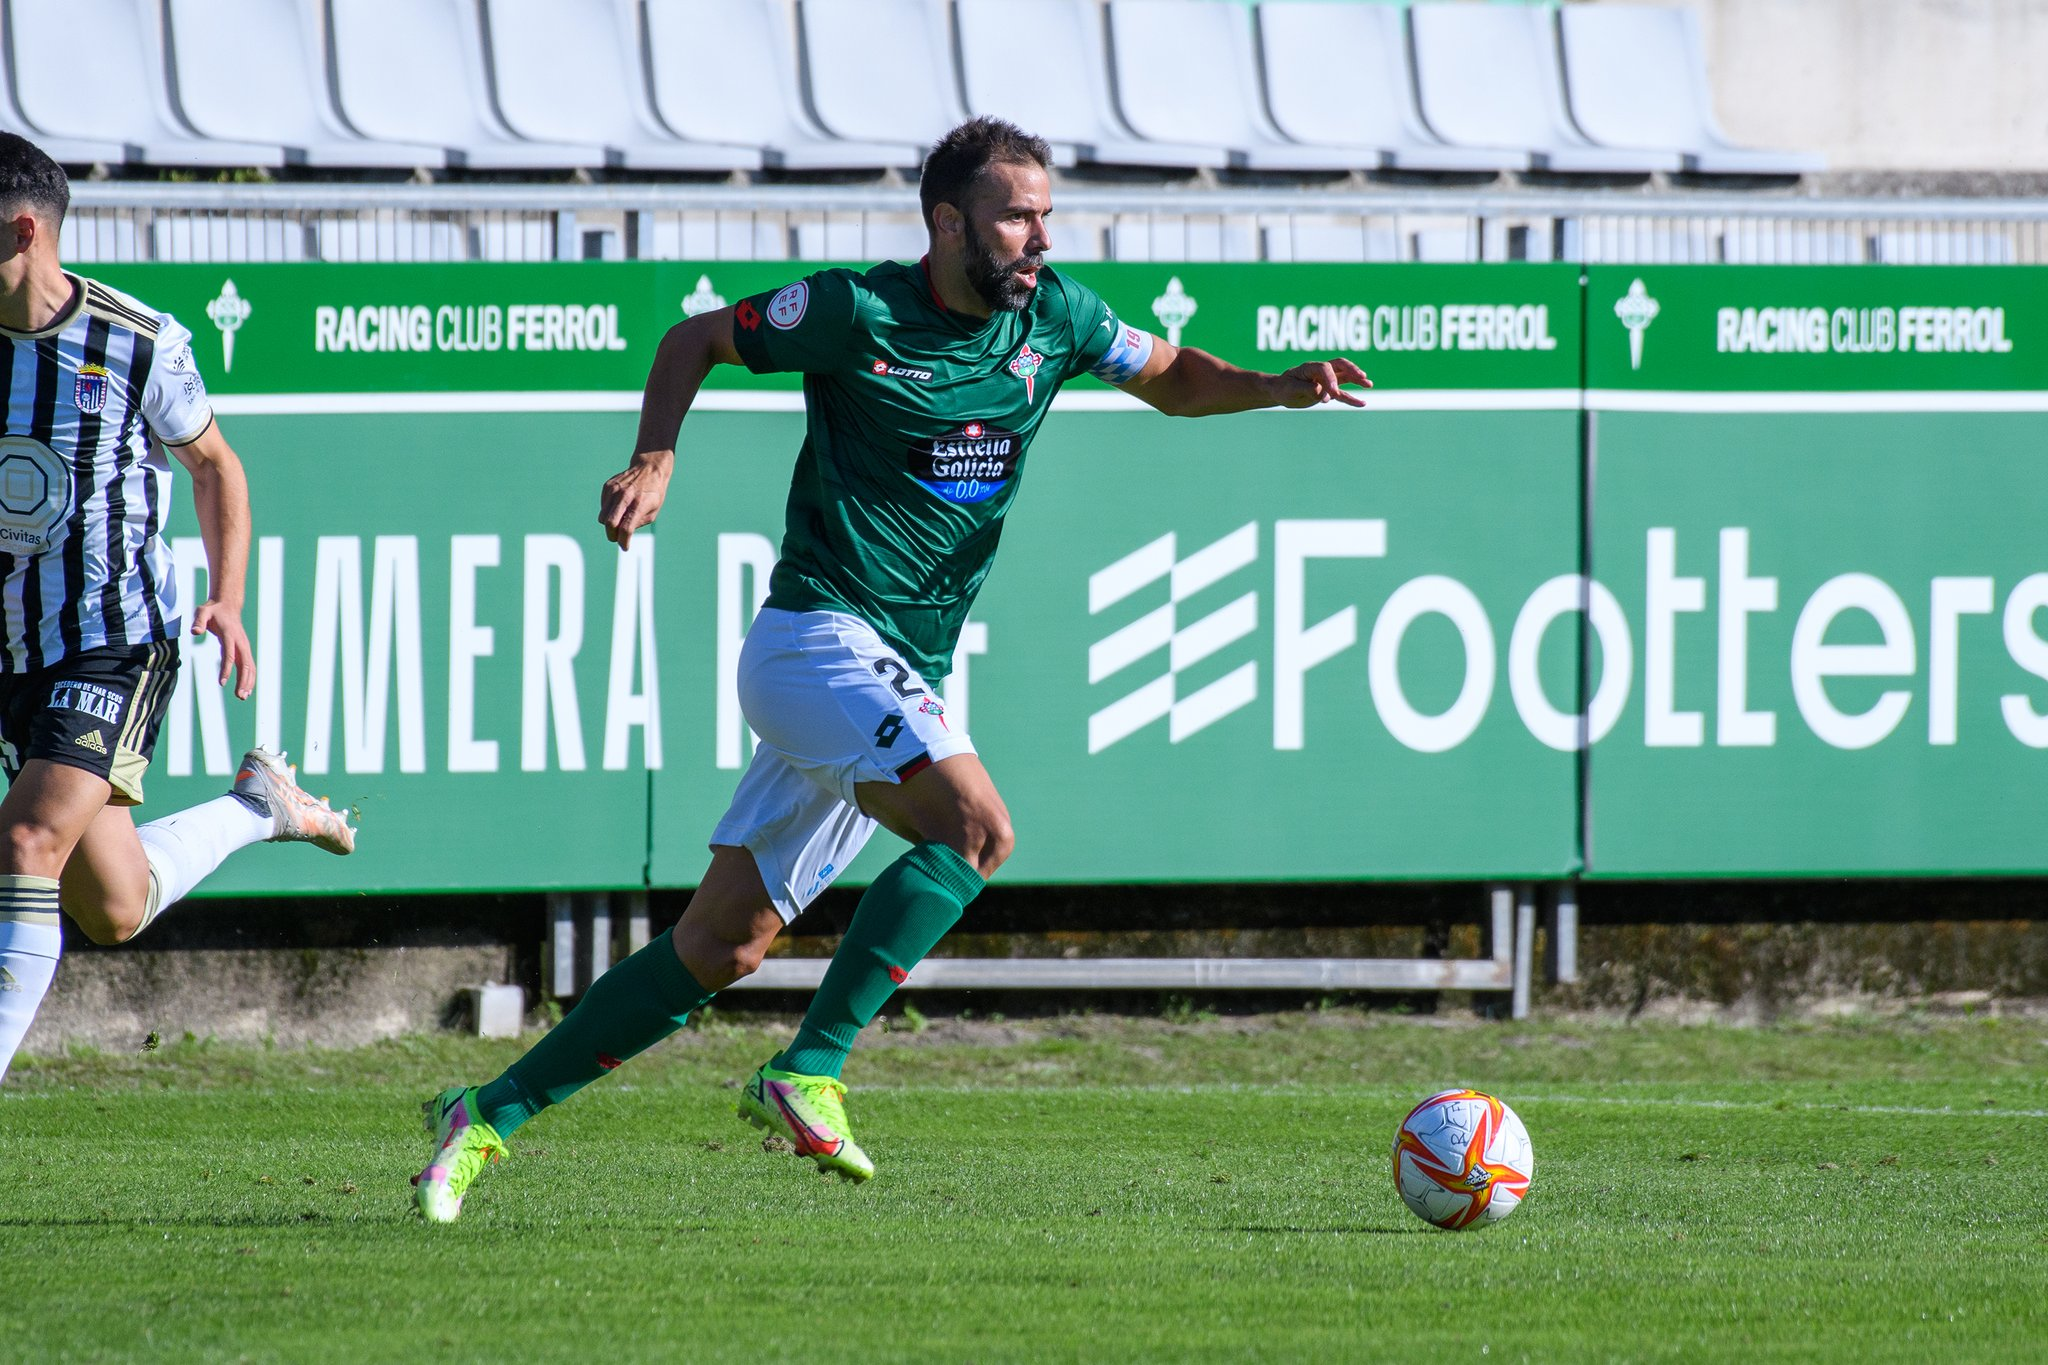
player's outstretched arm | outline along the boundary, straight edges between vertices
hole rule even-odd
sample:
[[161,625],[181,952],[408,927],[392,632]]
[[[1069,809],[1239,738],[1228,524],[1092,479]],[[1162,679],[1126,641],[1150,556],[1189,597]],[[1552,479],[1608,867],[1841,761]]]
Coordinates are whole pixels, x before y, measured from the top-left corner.
[[1344,357],[1298,365],[1279,375],[1247,370],[1193,347],[1178,347],[1154,337],[1151,354],[1139,374],[1119,387],[1170,416],[1203,416],[1271,407],[1303,408],[1334,400],[1355,407],[1365,407],[1365,399],[1345,390],[1373,387],[1363,370]]
[[653,522],[664,499],[673,466],[674,447],[683,420],[713,365],[742,363],[733,341],[733,309],[729,307],[691,317],[671,328],[660,343],[644,390],[640,424],[634,452],[627,469],[607,480],[602,490],[599,519],[609,538],[625,551],[635,531]]
[[208,598],[193,611],[189,626],[194,637],[211,633],[220,644],[219,685],[225,685],[232,669],[238,699],[248,700],[257,681],[253,655],[241,618],[245,591],[251,519],[247,480],[243,466],[216,423],[210,423],[197,439],[169,448],[191,477],[197,518],[208,560]]

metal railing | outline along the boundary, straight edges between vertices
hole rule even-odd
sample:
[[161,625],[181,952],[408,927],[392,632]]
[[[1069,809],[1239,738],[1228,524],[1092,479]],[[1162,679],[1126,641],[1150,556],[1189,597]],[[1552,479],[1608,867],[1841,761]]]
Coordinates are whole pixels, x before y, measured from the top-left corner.
[[[1584,263],[1929,264],[2031,264],[2048,260],[2048,203],[2022,199],[1813,199],[1793,195],[1400,189],[1359,191],[1078,187],[1056,189],[1055,258],[1067,261],[1328,261],[1337,262],[1565,260]],[[86,182],[76,186],[61,249],[73,262],[402,262],[608,260],[866,260],[917,256],[926,240],[914,189],[884,186],[152,184]]]

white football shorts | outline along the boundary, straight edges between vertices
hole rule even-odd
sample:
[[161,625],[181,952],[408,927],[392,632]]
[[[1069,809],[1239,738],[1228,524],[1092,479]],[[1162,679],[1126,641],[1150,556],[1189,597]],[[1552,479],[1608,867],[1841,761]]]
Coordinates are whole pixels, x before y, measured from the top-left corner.
[[789,922],[848,866],[875,830],[877,823],[859,810],[854,789],[861,782],[901,782],[948,756],[976,752],[969,737],[952,726],[941,698],[865,621],[842,612],[761,609],[747,633],[739,660],[737,683],[741,710],[758,739],[754,755],[710,843],[749,849],[783,922]]

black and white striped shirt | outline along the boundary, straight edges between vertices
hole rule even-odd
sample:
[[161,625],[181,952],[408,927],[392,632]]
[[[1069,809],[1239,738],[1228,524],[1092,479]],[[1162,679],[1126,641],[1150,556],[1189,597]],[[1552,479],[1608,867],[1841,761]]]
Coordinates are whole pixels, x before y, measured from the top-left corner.
[[179,623],[173,562],[162,533],[170,511],[171,473],[165,448],[197,440],[213,421],[208,396],[191,354],[191,334],[174,319],[96,281],[66,275],[75,285],[72,300],[46,328],[33,332],[0,331],[0,631],[0,674],[40,669],[83,650],[175,639]]

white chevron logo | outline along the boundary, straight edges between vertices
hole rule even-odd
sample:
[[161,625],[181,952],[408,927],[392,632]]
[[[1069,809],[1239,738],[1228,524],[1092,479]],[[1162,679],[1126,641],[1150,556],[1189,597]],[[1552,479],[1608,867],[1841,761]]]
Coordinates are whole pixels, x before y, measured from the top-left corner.
[[1140,685],[1089,717],[1089,753],[1098,753],[1159,719],[1169,719],[1169,740],[1176,744],[1257,699],[1257,663],[1248,662],[1184,697],[1178,694],[1178,674],[1255,631],[1258,621],[1258,593],[1249,592],[1184,627],[1178,623],[1179,603],[1253,563],[1259,555],[1259,527],[1254,521],[1180,559],[1176,533],[1165,534],[1089,577],[1089,609],[1092,616],[1164,579],[1168,588],[1168,601],[1089,646],[1089,680],[1092,685],[1112,677],[1163,647],[1168,650],[1167,672]]

